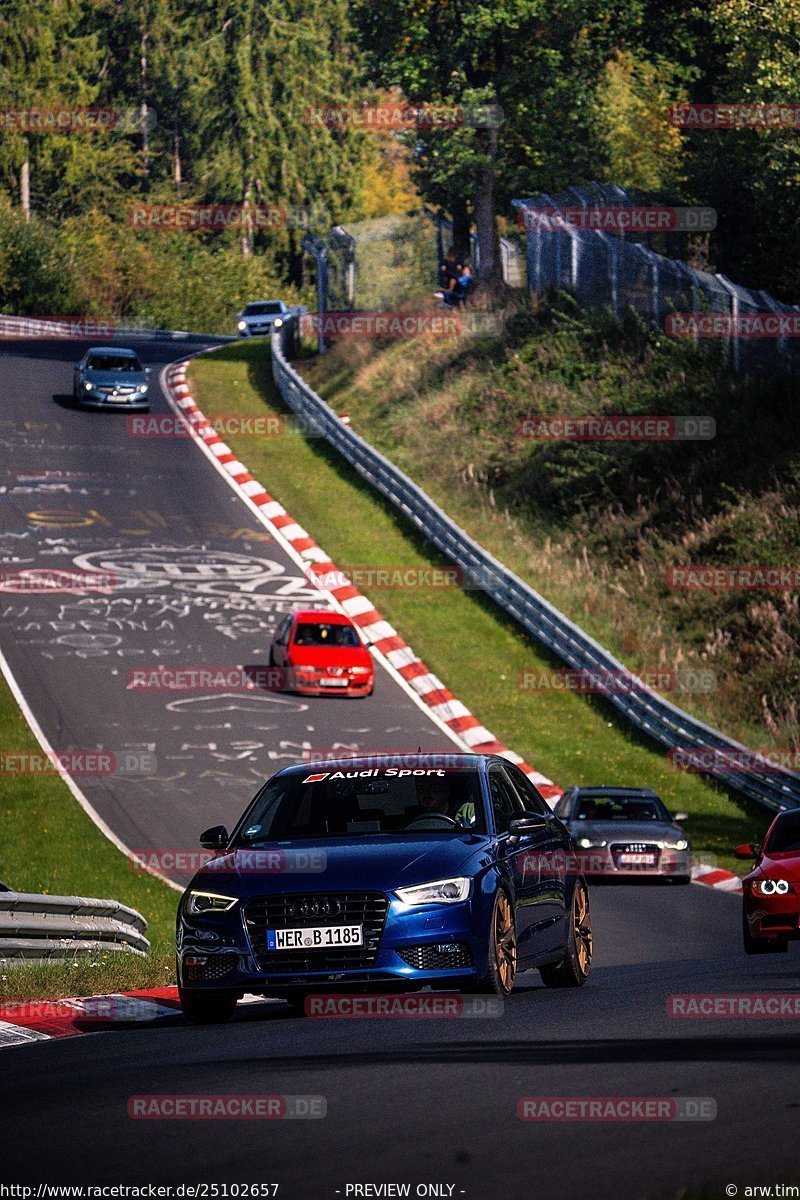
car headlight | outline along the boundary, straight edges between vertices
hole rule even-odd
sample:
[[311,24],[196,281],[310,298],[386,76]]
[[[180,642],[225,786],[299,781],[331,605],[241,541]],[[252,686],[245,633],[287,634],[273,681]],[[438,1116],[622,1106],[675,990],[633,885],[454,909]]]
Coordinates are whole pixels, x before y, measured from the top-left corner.
[[88,382],[84,382],[84,386],[87,391],[89,391],[93,390],[94,386],[93,384]]
[[469,896],[471,880],[467,877],[455,877],[425,884],[396,889],[395,894],[403,903],[414,906],[434,903],[449,904],[464,901]]
[[280,317],[276,317],[273,323],[273,327],[277,329],[282,327],[283,322]]
[[674,845],[674,849],[678,851],[683,851],[687,850],[689,845],[688,840],[684,839],[679,839]]
[[772,879],[766,878],[753,881],[752,888],[754,893],[765,896],[774,895],[785,895],[792,891],[791,886],[787,880],[781,879]]
[[246,321],[242,320],[238,322],[237,328],[240,332],[244,332],[247,330],[247,326]]
[[192,915],[199,915],[210,913],[228,911],[238,903],[238,898],[199,890],[193,890],[188,893],[186,904],[186,912]]
[[591,839],[584,837],[578,839],[578,844],[579,848],[584,849],[588,849],[592,847],[593,843]]
[[359,667],[358,666],[350,668],[351,674],[358,675],[367,675],[371,673],[372,668],[368,667]]

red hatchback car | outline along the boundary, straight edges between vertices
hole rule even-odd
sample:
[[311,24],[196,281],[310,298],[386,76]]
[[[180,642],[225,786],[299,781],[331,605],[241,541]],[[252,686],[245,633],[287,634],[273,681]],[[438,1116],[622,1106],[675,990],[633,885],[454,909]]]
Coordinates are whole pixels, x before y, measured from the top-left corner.
[[372,658],[352,621],[341,613],[316,610],[299,610],[287,616],[279,626],[270,651],[270,664],[284,670],[284,687],[302,694],[318,696],[333,694],[359,697],[370,696],[374,689],[374,667]]
[[743,922],[744,950],[749,954],[784,952],[788,947],[788,941],[800,938],[800,809],[779,814],[770,826],[763,845],[745,844],[734,848],[735,857],[742,859],[756,859],[756,867],[743,879]]

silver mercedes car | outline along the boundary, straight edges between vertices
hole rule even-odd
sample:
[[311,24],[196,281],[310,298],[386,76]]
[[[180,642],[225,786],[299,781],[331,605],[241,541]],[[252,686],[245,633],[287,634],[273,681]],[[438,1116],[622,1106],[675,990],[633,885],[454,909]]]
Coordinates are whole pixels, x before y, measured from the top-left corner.
[[115,347],[95,347],[88,350],[81,361],[74,367],[73,394],[76,403],[87,407],[146,411],[149,406],[149,379],[150,369],[143,367],[134,351]]
[[691,844],[679,822],[688,820],[688,813],[678,813],[673,817],[657,794],[650,789],[609,786],[580,787],[572,786],[565,791],[555,807],[555,813],[569,828],[583,872],[588,876],[637,880],[662,877],[678,884],[688,884],[691,880],[692,853]]

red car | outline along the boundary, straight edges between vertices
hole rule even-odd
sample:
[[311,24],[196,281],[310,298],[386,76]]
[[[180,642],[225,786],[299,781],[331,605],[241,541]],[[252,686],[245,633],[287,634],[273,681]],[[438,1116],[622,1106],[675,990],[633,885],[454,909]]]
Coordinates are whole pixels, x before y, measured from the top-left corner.
[[756,867],[743,879],[743,931],[745,953],[752,954],[786,952],[789,940],[800,939],[800,809],[778,814],[768,831],[763,846],[748,843],[735,848],[734,855],[741,859],[756,859]]
[[284,670],[284,687],[302,694],[317,696],[334,694],[358,697],[370,696],[374,689],[374,667],[372,658],[352,621],[341,613],[316,610],[299,610],[287,616],[280,625],[270,650],[270,664]]

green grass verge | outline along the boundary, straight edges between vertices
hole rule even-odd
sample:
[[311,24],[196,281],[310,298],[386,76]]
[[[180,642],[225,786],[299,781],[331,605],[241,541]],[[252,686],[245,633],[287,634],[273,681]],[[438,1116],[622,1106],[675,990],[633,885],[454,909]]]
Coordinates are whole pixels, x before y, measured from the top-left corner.
[[[15,891],[111,898],[137,909],[148,919],[152,953],[145,958],[129,954],[99,954],[80,961],[12,966],[0,963],[0,999],[55,998],[162,985],[174,982],[174,919],[178,894],[153,876],[132,872],[125,856],[100,832],[57,775],[15,775],[0,772],[0,818],[4,832],[0,852],[0,879]],[[9,753],[33,753],[41,751],[4,679],[0,675],[0,735],[2,747]]]
[[[563,787],[574,782],[654,786],[672,809],[691,813],[687,828],[697,850],[730,870],[737,865],[730,852],[733,845],[763,832],[768,821],[763,812],[710,785],[699,776],[672,770],[661,753],[634,733],[604,701],[570,694],[522,690],[517,686],[521,671],[553,668],[559,664],[538,649],[514,623],[481,595],[457,591],[366,591],[370,598],[431,668],[494,734]],[[418,566],[443,562],[402,516],[374,492],[321,440],[291,436],[261,438],[225,436],[238,458],[346,571],[347,565]],[[272,381],[268,346],[263,340],[229,346],[192,363],[190,375],[195,398],[207,416],[286,411]]]

